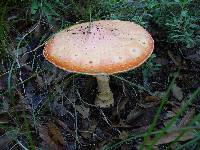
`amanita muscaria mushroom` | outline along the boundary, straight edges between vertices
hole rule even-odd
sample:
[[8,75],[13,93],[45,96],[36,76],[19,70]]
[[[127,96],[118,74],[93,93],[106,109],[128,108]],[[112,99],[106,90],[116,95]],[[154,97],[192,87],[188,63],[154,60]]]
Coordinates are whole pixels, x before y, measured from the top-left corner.
[[154,42],[150,34],[142,27],[132,22],[127,21],[113,20],[101,20],[97,21],[84,23],[74,25],[55,34],[46,44],[44,50],[44,55],[46,59],[56,66],[60,68],[70,72],[86,74],[95,76],[97,80],[98,86],[98,94],[95,101],[95,104],[101,107],[108,107],[114,104],[113,94],[110,88],[109,83],[109,75],[116,73],[123,72],[133,69],[139,66],[144,63],[151,54],[153,50],[154,46]]

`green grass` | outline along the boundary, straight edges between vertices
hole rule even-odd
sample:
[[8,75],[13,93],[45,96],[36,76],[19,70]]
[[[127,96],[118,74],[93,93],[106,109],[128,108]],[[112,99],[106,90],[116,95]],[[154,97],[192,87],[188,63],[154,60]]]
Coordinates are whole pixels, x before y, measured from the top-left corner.
[[[147,129],[147,134],[144,138],[144,145],[143,144],[142,148],[143,150],[144,146],[145,144],[146,146],[147,140],[149,137],[148,133],[149,135],[153,130],[156,125],[156,123],[162,110],[168,99],[172,86],[173,86],[176,79],[178,75],[178,73],[176,73],[176,75],[174,77],[167,90],[165,93],[165,94],[161,100],[160,106],[159,107],[156,113],[152,123],[151,124],[148,130]],[[155,142],[157,140],[156,138]]]
[[[200,139],[199,134],[200,134],[198,130],[200,128],[198,124],[196,126],[195,123],[200,121],[200,114],[197,115],[192,119],[190,124],[186,127],[181,128],[177,129],[170,128],[180,115],[195,101],[198,95],[200,95],[200,88],[196,89],[187,102],[188,103],[183,104],[178,112],[175,117],[172,118],[166,126],[162,129],[156,131],[152,131],[155,126],[158,119],[160,113],[166,101],[170,91],[171,87],[174,82],[176,78],[174,78],[166,92],[166,94],[162,99],[161,103],[151,124],[147,132],[141,134],[135,135],[128,135],[130,136],[126,139],[114,144],[108,145],[103,148],[103,150],[109,150],[116,149],[122,145],[125,144],[131,143],[131,141],[135,140],[138,138],[144,138],[144,142],[141,146],[140,149],[144,149],[144,147],[149,150],[153,149],[153,147],[156,143],[160,137],[161,137],[166,133],[168,133],[176,131],[181,131],[180,135],[179,135],[171,145],[175,144],[181,136],[192,129],[197,132],[198,132],[198,136],[185,144],[181,146],[177,147],[177,149],[182,149],[187,146],[194,143],[199,141]],[[146,147],[148,137],[154,135],[155,137],[153,141]]]
[[[154,140],[148,148],[151,149],[153,148],[153,145],[155,145],[159,138],[163,135],[164,135],[167,130],[171,127],[172,127],[172,126],[180,116],[183,112],[185,112],[188,107],[195,101],[193,100],[198,100],[196,99],[197,97],[200,93],[200,88],[198,88],[191,96],[187,102],[183,105],[181,107],[175,117],[172,118],[161,131],[162,131],[161,133],[155,136]],[[192,122],[191,120],[191,124],[195,122],[196,120],[196,118],[193,118]],[[181,137],[177,137],[176,141],[177,140]],[[199,120],[199,115],[198,118]],[[144,144],[146,144],[145,142]]]

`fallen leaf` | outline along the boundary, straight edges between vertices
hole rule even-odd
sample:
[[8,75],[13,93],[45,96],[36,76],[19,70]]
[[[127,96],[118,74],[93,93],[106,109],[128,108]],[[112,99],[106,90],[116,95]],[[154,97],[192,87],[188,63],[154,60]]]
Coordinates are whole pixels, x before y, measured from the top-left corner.
[[10,138],[5,134],[5,135],[0,136],[0,145],[1,149],[9,149],[8,146],[9,148],[9,143],[12,142],[12,139]]
[[[155,145],[165,144],[173,142],[182,132],[181,131],[178,131],[174,132],[166,133],[166,134],[159,138]],[[180,137],[182,138],[179,138],[178,142],[183,142],[194,138],[194,136],[192,132],[190,131],[187,132]],[[149,143],[149,144],[153,142],[155,140],[152,138],[151,137],[147,143]]]
[[78,99],[76,95],[75,93],[74,95],[74,89],[73,88],[69,88],[68,91],[67,95],[68,99],[68,103],[71,104],[71,103],[75,103]]
[[195,110],[196,109],[192,108],[188,110],[183,117],[179,123],[178,123],[177,127],[183,127],[187,125],[189,123],[190,123],[193,118],[195,114]]
[[141,107],[146,109],[149,108],[154,107],[160,103],[160,101],[156,101],[158,102],[154,102],[142,103],[137,103],[137,105]]
[[172,111],[167,111],[164,118],[165,120],[168,119],[169,119],[175,116],[176,114]]
[[146,96],[145,99],[146,102],[156,102],[160,100],[158,97],[154,96]]
[[0,124],[5,124],[9,123],[9,119],[8,115],[7,115],[3,114],[5,115],[0,115]]
[[105,140],[100,142],[96,144],[95,145],[95,150],[100,150],[104,149],[105,144],[106,146],[107,141]]
[[37,75],[35,81],[35,83],[36,81],[38,85],[41,89],[42,88],[45,86],[44,81],[44,80],[41,76]]
[[172,90],[171,88],[173,96],[180,101],[183,99],[183,93],[182,89],[175,84],[172,86]]
[[19,134],[18,132],[20,131],[16,130],[13,129],[13,130],[8,131],[4,133],[4,134],[0,136],[0,149],[2,150],[6,149],[10,149],[9,146],[10,143],[12,143],[12,141],[16,141],[17,138]]
[[122,111],[125,107],[125,105],[126,105],[128,101],[128,97],[127,96],[123,96],[119,98],[122,99],[120,101],[117,105],[117,109],[116,107],[117,111],[118,112]]
[[165,94],[165,91],[160,92],[162,91],[155,91],[154,94],[154,96],[159,97],[157,98],[162,99]]
[[56,142],[57,143],[62,144],[60,145],[65,145],[65,142],[63,137],[60,131],[60,130],[54,123],[50,122],[46,125],[48,126],[49,134],[51,136],[52,140]]
[[97,126],[97,122],[94,120],[92,120],[90,124],[89,128],[88,128],[85,130],[79,131],[82,137],[87,138],[85,139],[90,139],[91,138],[93,133],[94,133]]
[[60,117],[62,117],[66,115],[69,115],[69,117],[75,117],[66,109],[67,108],[63,106],[65,105],[59,104],[56,100],[50,105],[51,107],[51,111],[56,115]]
[[120,116],[120,112],[125,109],[125,105],[126,105],[128,101],[128,97],[126,96],[120,96],[116,99],[117,103],[117,104],[116,108],[115,106],[112,112],[113,119],[114,118],[115,118],[119,116]]
[[66,124],[62,121],[56,118],[54,118],[54,119],[64,130],[68,132],[72,135],[73,135],[74,138],[76,136],[74,131],[69,128],[67,124]]
[[89,114],[90,108],[86,108],[85,106],[81,105],[76,105],[76,107],[75,105],[76,109],[83,117],[85,119],[89,117]]
[[131,110],[131,111],[128,115],[126,121],[129,123],[133,122],[136,118],[143,114],[143,111],[140,109],[135,109]]
[[128,138],[128,133],[126,131],[122,131],[119,136],[119,139],[124,140]]
[[52,136],[53,132],[58,132],[56,131],[52,131],[56,129],[49,129],[51,130],[50,132],[47,126],[40,126],[38,132],[39,130],[39,135],[43,141],[42,142],[42,149],[47,149],[52,150],[50,149],[55,150],[65,150],[66,148],[65,149],[64,145],[59,144],[63,142],[56,142],[59,140],[53,141],[55,140],[55,136],[53,139]]

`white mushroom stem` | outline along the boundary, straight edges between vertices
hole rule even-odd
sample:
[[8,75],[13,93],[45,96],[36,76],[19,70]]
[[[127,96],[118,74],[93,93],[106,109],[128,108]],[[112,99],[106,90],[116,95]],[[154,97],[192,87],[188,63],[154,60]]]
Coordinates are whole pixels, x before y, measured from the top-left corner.
[[109,79],[110,79],[108,75],[97,75],[94,77],[96,77],[98,85],[98,93],[95,100],[95,104],[98,106],[103,107],[108,107],[114,104],[114,101],[113,94],[110,88],[109,83]]

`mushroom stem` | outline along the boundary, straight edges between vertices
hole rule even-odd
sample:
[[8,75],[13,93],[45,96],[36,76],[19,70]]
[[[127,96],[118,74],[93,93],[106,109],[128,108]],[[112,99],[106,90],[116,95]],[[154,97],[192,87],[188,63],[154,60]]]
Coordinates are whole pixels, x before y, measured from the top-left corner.
[[97,75],[94,77],[96,77],[98,85],[98,93],[95,100],[95,104],[101,107],[111,107],[109,106],[114,104],[113,92],[112,94],[112,92],[109,85],[109,79],[110,79],[108,75]]

